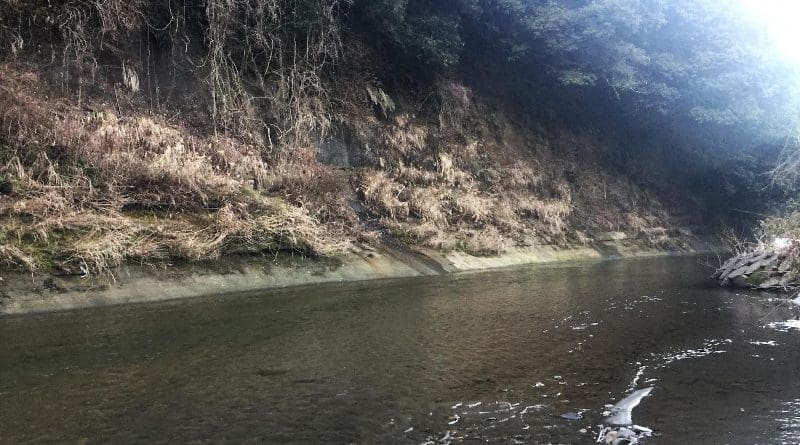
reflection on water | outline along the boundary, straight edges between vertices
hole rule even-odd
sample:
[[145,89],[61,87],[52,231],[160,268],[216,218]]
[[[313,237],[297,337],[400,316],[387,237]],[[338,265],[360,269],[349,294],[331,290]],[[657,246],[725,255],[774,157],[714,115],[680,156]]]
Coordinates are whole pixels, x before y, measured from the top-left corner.
[[768,323],[784,321],[789,314],[765,296],[716,288],[697,258],[660,259],[593,263],[579,266],[538,267],[438,277],[288,289],[258,294],[5,319],[0,324],[0,442],[114,442],[261,441],[277,443],[456,443],[477,440],[499,443],[593,443],[603,428],[604,412],[634,390],[655,387],[633,412],[633,423],[653,429],[653,436],[642,443],[796,443],[800,437],[799,331],[770,329]]
[[773,443],[788,444],[786,445],[800,443],[800,400],[789,400],[791,401],[782,402],[775,412],[770,414],[775,416],[774,420],[779,423],[778,430],[780,431],[779,438]]

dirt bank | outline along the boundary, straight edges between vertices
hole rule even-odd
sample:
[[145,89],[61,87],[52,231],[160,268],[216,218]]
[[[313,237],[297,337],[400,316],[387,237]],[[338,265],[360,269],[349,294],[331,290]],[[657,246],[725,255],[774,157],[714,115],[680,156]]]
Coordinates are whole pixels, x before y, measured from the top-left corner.
[[0,315],[15,315],[131,303],[138,303],[270,289],[274,288],[330,282],[342,282],[433,275],[520,265],[710,252],[714,243],[699,239],[681,249],[667,250],[650,247],[638,240],[611,239],[592,244],[563,246],[536,245],[510,250],[501,256],[477,257],[461,252],[443,253],[384,246],[377,248],[354,249],[350,252],[333,258],[310,258],[285,254],[272,257],[227,259],[221,262],[176,264],[158,267],[127,265],[115,271],[113,280],[88,277],[47,275],[34,277],[16,272],[3,272],[0,287]]

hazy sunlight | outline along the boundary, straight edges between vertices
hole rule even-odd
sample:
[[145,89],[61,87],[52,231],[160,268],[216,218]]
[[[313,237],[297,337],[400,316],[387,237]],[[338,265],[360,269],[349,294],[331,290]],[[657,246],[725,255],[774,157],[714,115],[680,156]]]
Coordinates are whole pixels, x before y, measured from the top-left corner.
[[800,26],[797,25],[800,18],[800,1],[794,0],[739,0],[746,13],[765,25],[768,29],[775,46],[776,51],[782,56],[800,66]]

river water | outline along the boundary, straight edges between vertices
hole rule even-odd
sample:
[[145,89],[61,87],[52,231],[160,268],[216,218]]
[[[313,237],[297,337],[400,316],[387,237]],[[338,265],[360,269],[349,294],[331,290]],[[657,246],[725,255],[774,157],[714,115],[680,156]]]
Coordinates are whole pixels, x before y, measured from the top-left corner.
[[251,294],[0,319],[0,443],[410,443],[594,443],[603,425],[603,411],[635,389],[654,388],[633,412],[633,423],[654,430],[645,444],[767,444],[800,443],[800,331],[782,323],[794,314],[771,295],[716,288],[703,258],[678,257],[522,268],[445,276],[294,288]]

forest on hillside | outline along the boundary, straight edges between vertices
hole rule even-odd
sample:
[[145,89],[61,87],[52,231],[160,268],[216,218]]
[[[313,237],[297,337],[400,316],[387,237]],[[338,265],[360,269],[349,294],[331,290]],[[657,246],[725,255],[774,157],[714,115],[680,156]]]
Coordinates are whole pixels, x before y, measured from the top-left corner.
[[725,2],[706,0],[457,0],[449,2],[430,0],[0,0],[0,263],[29,270],[88,270],[101,275],[128,261],[207,260],[223,256],[293,250],[312,255],[332,255],[358,244],[393,243],[491,256],[530,243],[590,243],[610,232],[624,232],[654,245],[672,246],[694,231],[732,226],[740,232],[755,222],[750,215],[784,214],[795,195],[800,100],[797,68],[770,51],[764,27]]

